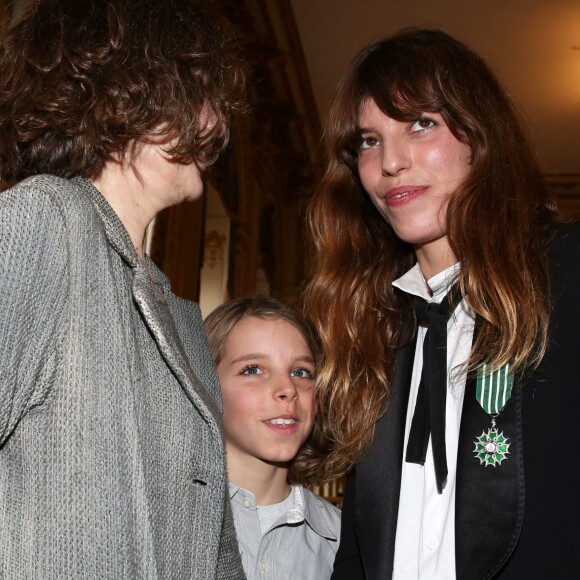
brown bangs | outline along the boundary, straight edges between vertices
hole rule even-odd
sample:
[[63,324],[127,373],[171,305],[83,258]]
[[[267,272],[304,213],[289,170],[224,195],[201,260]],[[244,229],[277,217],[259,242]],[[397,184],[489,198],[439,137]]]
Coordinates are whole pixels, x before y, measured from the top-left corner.
[[443,91],[436,71],[426,63],[419,53],[413,66],[399,61],[398,50],[392,50],[388,59],[379,51],[380,57],[374,58],[375,45],[378,49],[382,43],[378,42],[360,55],[360,63],[355,67],[356,73],[349,79],[350,85],[343,96],[344,101],[350,104],[342,110],[347,110],[346,119],[342,119],[343,133],[334,142],[334,146],[340,153],[340,157],[351,169],[355,168],[361,136],[361,128],[358,122],[361,107],[369,100],[373,100],[383,113],[393,119],[404,122],[415,121],[425,113],[436,112],[441,114],[451,130],[458,139],[465,141],[464,132],[453,119],[443,95]]
[[[471,146],[482,139],[476,121],[479,117],[476,101],[479,87],[469,87],[469,81],[463,90],[460,81],[473,73],[473,65],[465,55],[458,55],[450,51],[448,46],[439,47],[435,45],[439,39],[432,31],[409,29],[396,37],[376,42],[361,52],[353,64],[352,89],[351,96],[360,106],[368,99],[372,99],[383,113],[396,120],[408,122],[416,120],[425,113],[440,113],[455,137]],[[413,48],[406,46],[409,40],[408,32],[413,34]],[[470,99],[465,96],[470,91],[474,92]]]

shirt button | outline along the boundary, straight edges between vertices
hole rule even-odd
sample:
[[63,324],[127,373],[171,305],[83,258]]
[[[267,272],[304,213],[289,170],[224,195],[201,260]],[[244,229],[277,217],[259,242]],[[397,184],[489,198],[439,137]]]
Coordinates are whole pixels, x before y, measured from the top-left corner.
[[266,571],[266,562],[264,561],[260,561],[259,568],[260,566],[260,571],[262,572]]
[[251,503],[250,499],[246,498],[245,497],[243,501],[243,505],[246,509],[247,508],[251,507]]
[[437,537],[435,536],[430,536],[427,540],[426,545],[429,550],[436,550],[439,546],[439,541]]

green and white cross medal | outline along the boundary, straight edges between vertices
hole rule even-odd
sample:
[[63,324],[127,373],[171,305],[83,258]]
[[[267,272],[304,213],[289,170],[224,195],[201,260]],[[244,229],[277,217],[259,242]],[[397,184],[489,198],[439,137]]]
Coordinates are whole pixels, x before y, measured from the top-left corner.
[[496,467],[508,458],[510,444],[508,439],[503,433],[498,431],[495,420],[504,408],[511,396],[513,383],[513,375],[507,365],[496,371],[488,371],[485,364],[477,369],[476,397],[483,410],[491,416],[491,427],[475,440],[474,456],[480,461],[480,465]]

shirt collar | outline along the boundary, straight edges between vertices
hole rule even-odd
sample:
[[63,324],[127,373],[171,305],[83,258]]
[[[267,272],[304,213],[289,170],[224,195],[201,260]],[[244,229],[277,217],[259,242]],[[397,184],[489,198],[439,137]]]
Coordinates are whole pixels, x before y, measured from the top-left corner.
[[336,526],[333,526],[329,516],[329,508],[312,492],[301,486],[294,486],[296,494],[299,494],[302,502],[302,507],[305,519],[312,530],[320,536],[332,540],[338,540],[338,536],[336,533]]
[[230,500],[232,501],[240,499],[241,501],[244,498],[250,499],[254,504],[256,503],[255,496],[249,491],[244,489],[230,481],[228,482],[229,494]]
[[402,276],[393,282],[392,285],[407,293],[420,297],[429,302],[434,302],[439,303],[447,293],[450,287],[455,280],[460,267],[459,262],[440,272],[428,280],[425,280],[417,262],[413,267]]
[[[289,525],[294,524],[299,524],[305,521],[314,532],[322,537],[333,540],[338,540],[338,537],[326,514],[314,494],[308,491],[300,485],[293,485],[291,493],[293,497],[293,507],[287,511],[285,523]],[[255,496],[249,491],[229,481],[229,497],[232,502],[243,503],[244,499],[249,499],[255,505]]]

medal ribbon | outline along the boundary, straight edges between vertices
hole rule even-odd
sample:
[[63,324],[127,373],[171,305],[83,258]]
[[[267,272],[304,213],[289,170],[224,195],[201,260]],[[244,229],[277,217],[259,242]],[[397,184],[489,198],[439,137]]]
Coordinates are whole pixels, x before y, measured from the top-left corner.
[[479,403],[485,412],[490,415],[495,416],[501,412],[511,397],[513,382],[513,375],[510,371],[508,364],[495,371],[487,371],[487,365],[485,364],[477,368],[476,396]]

